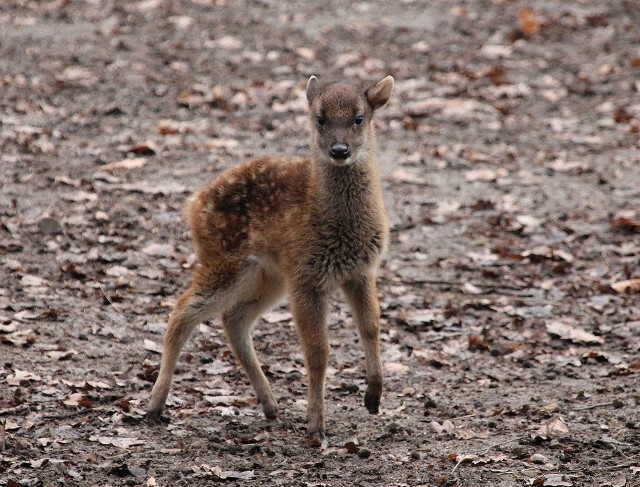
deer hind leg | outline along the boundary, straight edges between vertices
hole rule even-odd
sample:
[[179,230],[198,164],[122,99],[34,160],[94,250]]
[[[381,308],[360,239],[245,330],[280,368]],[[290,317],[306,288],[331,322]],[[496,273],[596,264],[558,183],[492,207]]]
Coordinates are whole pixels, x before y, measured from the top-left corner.
[[367,386],[364,402],[367,409],[371,414],[378,414],[382,389],[382,367],[380,355],[379,330],[379,320],[380,312],[376,289],[375,276],[365,275],[350,280],[343,283],[342,287],[348,301],[353,310],[356,322],[363,344],[365,359]]
[[266,419],[275,419],[277,412],[277,404],[271,390],[268,380],[262,370],[255,351],[251,334],[254,322],[259,315],[273,304],[283,295],[285,287],[283,279],[279,275],[262,270],[257,279],[249,283],[243,294],[243,299],[223,315],[223,327],[235,356],[247,375],[263,408]]
[[176,303],[169,317],[167,329],[164,337],[163,350],[159,374],[152,390],[147,412],[147,417],[152,420],[158,420],[165,405],[174,372],[179,355],[184,345],[196,326],[203,321],[223,312],[232,305],[238,286],[238,269],[237,265],[228,264],[208,273],[203,267],[197,272],[191,285],[180,297]]

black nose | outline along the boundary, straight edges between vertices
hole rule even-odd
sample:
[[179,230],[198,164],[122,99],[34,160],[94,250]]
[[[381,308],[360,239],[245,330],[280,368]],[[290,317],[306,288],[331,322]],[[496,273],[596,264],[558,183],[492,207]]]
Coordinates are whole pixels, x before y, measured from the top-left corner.
[[350,149],[348,145],[344,143],[335,143],[331,145],[329,153],[332,158],[339,159],[345,159],[349,157],[351,153],[350,154]]

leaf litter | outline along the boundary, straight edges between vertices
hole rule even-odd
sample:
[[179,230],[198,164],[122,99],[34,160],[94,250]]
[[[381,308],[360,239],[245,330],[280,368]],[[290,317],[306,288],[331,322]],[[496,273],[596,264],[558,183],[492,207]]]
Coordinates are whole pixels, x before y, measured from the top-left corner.
[[[1,475],[12,485],[48,482],[118,484],[128,480],[147,485],[188,485],[209,481],[257,485],[303,483],[395,485],[498,484],[505,481],[534,485],[632,485],[637,455],[634,380],[640,368],[636,292],[639,222],[636,206],[638,108],[631,101],[638,90],[633,24],[623,0],[604,4],[589,1],[548,11],[532,3],[487,8],[474,0],[464,5],[372,2],[345,7],[351,21],[344,27],[331,8],[257,3],[239,11],[229,2],[139,2],[114,9],[91,3],[26,1],[9,4],[0,17],[6,31],[1,119],[0,273],[1,421]],[[151,428],[141,420],[159,360],[160,342],[168,313],[196,261],[181,214],[185,194],[245,157],[307,152],[304,82],[311,72],[325,79],[353,79],[365,85],[389,73],[397,79],[394,98],[378,117],[381,166],[392,234],[379,282],[385,378],[381,416],[369,416],[361,405],[366,386],[361,347],[351,314],[340,298],[331,301],[331,365],[327,379],[328,437],[323,453],[304,448],[305,372],[290,311],[285,304],[266,314],[255,329],[255,345],[279,403],[280,420],[265,423],[251,389],[229,350],[217,321],[201,325],[181,357],[167,412],[171,423]],[[568,69],[564,53],[572,52],[577,70]],[[61,49],[50,52],[50,36]]]

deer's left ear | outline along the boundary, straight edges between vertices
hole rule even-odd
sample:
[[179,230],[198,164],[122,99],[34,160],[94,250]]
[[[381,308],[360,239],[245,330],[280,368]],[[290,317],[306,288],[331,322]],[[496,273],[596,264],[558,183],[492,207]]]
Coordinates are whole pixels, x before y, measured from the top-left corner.
[[387,76],[386,78],[368,88],[365,92],[366,99],[373,110],[383,107],[388,101],[392,92],[394,84],[394,78],[391,76]]
[[312,75],[309,79],[307,84],[306,91],[306,97],[310,105],[317,94],[319,85],[317,77]]

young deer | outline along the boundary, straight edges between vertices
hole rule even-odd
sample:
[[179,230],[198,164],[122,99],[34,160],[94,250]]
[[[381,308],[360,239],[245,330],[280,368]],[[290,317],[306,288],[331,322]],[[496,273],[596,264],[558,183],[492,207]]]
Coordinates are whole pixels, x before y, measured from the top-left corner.
[[327,312],[329,296],[336,287],[341,287],[353,310],[364,348],[367,384],[364,402],[370,414],[378,413],[382,387],[382,372],[379,341],[379,307],[376,290],[376,271],[387,242],[388,231],[378,172],[373,112],[388,102],[394,83],[391,75],[363,91],[349,84],[336,82],[320,85],[316,77],[311,75],[306,88],[312,128],[310,158],[274,157],[260,158],[230,169],[195,193],[189,200],[186,211],[199,259],[190,287],[180,296],[169,318],[159,375],[153,388],[147,414],[150,419],[158,419],[164,406],[180,350],[196,325],[214,315],[222,315],[223,327],[235,355],[245,371],[268,419],[276,418],[277,404],[256,356],[251,336],[253,321],[287,291],[302,347],[308,374],[308,443],[318,447],[324,440],[324,389],[329,350]]

